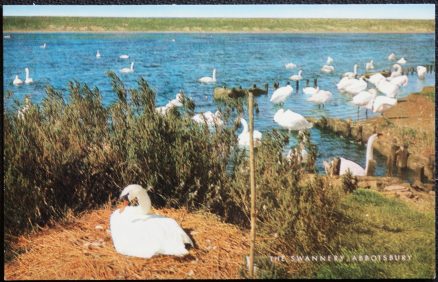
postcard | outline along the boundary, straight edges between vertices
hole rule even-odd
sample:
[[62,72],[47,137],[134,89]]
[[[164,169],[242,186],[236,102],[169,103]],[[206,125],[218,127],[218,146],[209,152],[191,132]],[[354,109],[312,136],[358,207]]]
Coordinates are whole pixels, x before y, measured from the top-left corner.
[[434,4],[285,4],[253,5],[104,5],[73,6],[63,5],[3,5],[4,260],[4,280],[53,279],[202,279],[281,278],[291,279],[412,278],[432,279],[436,277],[435,236],[435,25]]

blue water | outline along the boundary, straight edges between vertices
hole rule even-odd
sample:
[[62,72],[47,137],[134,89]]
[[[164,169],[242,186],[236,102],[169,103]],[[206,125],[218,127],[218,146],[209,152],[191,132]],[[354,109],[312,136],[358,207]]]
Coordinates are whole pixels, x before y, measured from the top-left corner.
[[[112,70],[117,72],[128,87],[135,87],[139,76],[144,77],[157,93],[157,106],[165,105],[181,89],[196,102],[196,111],[216,111],[217,105],[212,98],[215,85],[202,85],[197,80],[203,76],[211,76],[213,67],[217,69],[217,85],[250,87],[254,83],[261,87],[267,81],[272,94],[272,83],[278,80],[283,87],[291,75],[297,73],[298,69],[288,70],[283,66],[291,61],[304,71],[300,87],[305,86],[305,80],[309,78],[311,87],[316,77],[321,89],[328,90],[334,94],[334,98],[321,109],[306,100],[308,97],[295,89],[295,83],[291,82],[295,93],[285,102],[285,107],[306,116],[318,117],[322,116],[357,119],[357,108],[347,102],[352,98],[338,92],[336,86],[341,74],[352,70],[355,63],[359,64],[359,73],[363,73],[366,62],[373,59],[376,71],[390,68],[391,64],[386,57],[393,51],[398,58],[403,57],[407,60],[407,67],[435,63],[435,34],[174,34],[170,33],[158,34],[135,33],[125,34],[79,34],[71,33],[35,34],[12,34],[10,39],[3,39],[4,70],[4,91],[12,90],[15,98],[22,99],[24,95],[29,95],[33,103],[39,103],[45,95],[44,88],[49,84],[59,89],[66,89],[69,81],[74,80],[98,87],[102,93],[104,103],[108,105],[117,99],[111,88],[111,83],[105,72]],[[314,127],[311,131],[312,142],[316,143],[320,152],[317,163],[318,170],[322,171],[322,160],[338,156],[344,156],[364,166],[365,158],[365,146],[351,143],[332,134],[321,132]],[[255,129],[263,131],[279,126],[273,122],[273,115],[278,108],[270,104],[268,95],[257,98],[260,112],[255,116]],[[435,83],[434,73],[427,75],[423,82],[409,75],[409,83],[403,90],[401,97]],[[29,67],[34,83],[17,87],[11,83],[17,74],[24,80],[24,67]],[[334,59],[335,73],[330,75],[320,73],[320,69],[325,63],[328,55]],[[377,154],[377,175],[384,175],[384,158]],[[130,74],[120,74],[119,69],[129,66],[131,61],[135,62],[135,72]],[[120,54],[129,54],[128,60],[118,59]],[[292,134],[290,145],[296,144],[296,135]],[[102,54],[101,59],[95,59],[97,49]],[[44,43],[48,44],[46,49],[39,48]],[[4,107],[9,107],[10,103],[8,99]],[[359,118],[365,118],[362,110]]]

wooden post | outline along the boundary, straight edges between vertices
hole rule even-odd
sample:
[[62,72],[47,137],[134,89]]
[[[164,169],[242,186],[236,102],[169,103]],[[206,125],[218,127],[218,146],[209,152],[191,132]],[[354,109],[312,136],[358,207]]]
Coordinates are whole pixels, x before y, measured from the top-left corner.
[[306,87],[309,87],[309,79],[306,79]]
[[298,93],[299,87],[299,80],[297,80],[296,83],[296,93]]
[[314,86],[316,89],[317,85],[317,78],[315,78],[314,81]]
[[250,167],[250,178],[251,200],[251,214],[250,212],[251,220],[250,243],[250,262],[249,269],[250,277],[254,279],[254,258],[255,240],[256,210],[255,212],[256,207],[255,175],[254,154],[254,150],[253,127],[254,123],[253,116],[253,95],[250,91],[248,98],[249,122],[249,135]]
[[391,148],[390,155],[387,160],[387,168],[386,175],[389,176],[393,176],[393,171],[396,164],[397,151],[399,150],[399,146],[397,144],[397,140],[395,139],[393,139],[393,144],[392,142]]

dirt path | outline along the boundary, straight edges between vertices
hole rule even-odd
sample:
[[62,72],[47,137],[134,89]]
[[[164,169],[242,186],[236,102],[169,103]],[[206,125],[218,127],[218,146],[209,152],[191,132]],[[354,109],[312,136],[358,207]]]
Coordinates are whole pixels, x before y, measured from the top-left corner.
[[67,224],[59,224],[54,227],[48,228],[30,235],[20,237],[15,247],[21,253],[12,261],[6,264],[4,278],[8,280],[41,279],[166,279],[203,278],[208,279],[217,278],[239,278],[239,272],[245,257],[249,253],[248,236],[249,232],[244,232],[233,225],[223,223],[216,216],[206,213],[190,213],[183,209],[164,209],[156,211],[156,213],[174,218],[193,238],[197,247],[190,250],[190,254],[182,258],[167,256],[159,256],[148,259],[135,258],[121,255],[115,251],[109,231],[109,218],[112,210],[109,205],[103,209],[89,212],[72,220]]

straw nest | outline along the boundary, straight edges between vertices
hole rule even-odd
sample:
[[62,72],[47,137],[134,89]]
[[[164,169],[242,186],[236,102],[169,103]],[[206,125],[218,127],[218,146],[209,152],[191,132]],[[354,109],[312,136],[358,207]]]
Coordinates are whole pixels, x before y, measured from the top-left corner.
[[53,227],[44,229],[29,235],[19,237],[14,248],[19,254],[11,261],[5,265],[5,279],[9,280],[42,279],[153,279],[176,278],[239,278],[239,272],[249,251],[248,236],[249,232],[244,232],[235,226],[221,222],[218,217],[211,214],[202,212],[190,213],[183,209],[158,209],[156,213],[174,218],[195,241],[195,247],[189,250],[190,254],[182,258],[170,256],[157,256],[150,259],[144,259],[125,256],[117,253],[114,248],[109,229],[109,218],[113,209],[108,205],[102,209],[89,212],[74,218],[63,224],[57,224]]

